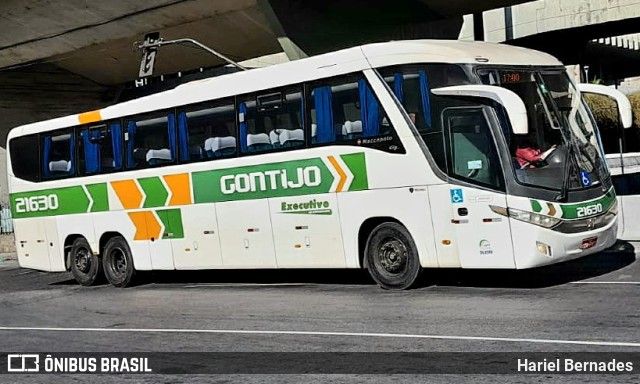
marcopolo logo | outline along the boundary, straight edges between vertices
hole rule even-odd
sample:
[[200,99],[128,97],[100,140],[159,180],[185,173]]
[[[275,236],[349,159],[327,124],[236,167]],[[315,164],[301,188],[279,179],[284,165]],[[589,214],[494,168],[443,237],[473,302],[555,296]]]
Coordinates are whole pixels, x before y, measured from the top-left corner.
[[327,201],[318,201],[315,199],[305,202],[298,202],[294,203],[282,202],[281,205],[281,213],[292,214],[309,214],[332,215],[332,209],[330,209],[330,203]]
[[280,169],[247,173],[242,173],[234,175],[226,175],[220,178],[220,189],[223,194],[243,193],[260,191],[265,192],[270,190],[287,189],[298,189],[304,187],[318,187],[322,182],[321,169],[317,166],[310,166],[302,168],[296,168],[294,174],[288,173],[286,169]]

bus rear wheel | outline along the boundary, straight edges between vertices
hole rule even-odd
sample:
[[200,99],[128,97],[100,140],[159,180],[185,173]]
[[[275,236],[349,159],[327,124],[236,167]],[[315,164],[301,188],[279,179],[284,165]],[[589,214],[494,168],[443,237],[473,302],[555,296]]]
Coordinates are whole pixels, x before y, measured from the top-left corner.
[[422,271],[416,246],[408,230],[399,223],[391,222],[386,222],[375,227],[368,237],[365,253],[367,267],[372,278],[384,289],[408,289],[416,282]]
[[113,286],[120,287],[125,287],[130,285],[136,273],[130,249],[125,239],[119,235],[108,240],[104,248],[102,257],[104,273],[106,278]]
[[73,276],[78,283],[84,286],[90,286],[99,281],[102,274],[102,267],[100,259],[91,250],[90,246],[84,237],[78,237],[72,244],[70,252],[70,268]]

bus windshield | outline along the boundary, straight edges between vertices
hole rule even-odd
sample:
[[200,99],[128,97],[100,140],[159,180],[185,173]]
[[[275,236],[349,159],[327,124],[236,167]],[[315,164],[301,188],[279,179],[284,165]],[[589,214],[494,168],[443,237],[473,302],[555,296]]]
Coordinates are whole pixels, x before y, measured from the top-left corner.
[[546,70],[480,69],[478,73],[483,84],[502,86],[514,92],[522,98],[527,109],[529,131],[526,135],[510,133],[506,139],[509,144],[517,180],[521,183],[535,185],[557,190],[579,189],[608,183],[609,175],[603,160],[602,149],[593,120],[580,95],[563,70]]

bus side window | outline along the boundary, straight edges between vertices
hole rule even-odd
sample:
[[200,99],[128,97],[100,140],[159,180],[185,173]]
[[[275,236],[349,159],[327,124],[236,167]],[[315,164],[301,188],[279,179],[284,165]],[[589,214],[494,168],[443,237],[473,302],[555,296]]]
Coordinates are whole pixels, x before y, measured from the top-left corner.
[[[344,144],[369,146],[390,152],[403,153],[404,151],[392,125],[368,82],[361,75],[325,80],[311,85],[311,96],[309,100],[311,123],[311,144]],[[384,135],[384,139],[379,138]]]
[[116,122],[94,127],[83,128],[80,132],[78,139],[79,163],[79,172],[81,175],[120,170],[122,167],[122,129],[120,123]]
[[399,72],[394,73],[388,81],[397,97],[407,112],[410,118],[420,133],[424,133],[433,130],[431,115],[431,105],[429,77],[424,69],[419,71],[403,73]]
[[9,143],[9,147],[11,155],[11,160],[13,172],[15,176],[21,179],[31,181],[38,181],[40,177],[39,162],[39,156],[33,154],[38,151],[38,135],[36,134],[19,137],[12,139]]
[[75,175],[75,143],[73,129],[68,129],[52,134],[43,134],[41,146],[42,153],[41,157],[42,161],[43,179],[50,179],[67,177]]
[[181,162],[188,162],[231,157],[236,156],[236,113],[233,99],[223,99],[187,107],[186,110],[178,113],[178,124],[180,155]]
[[126,125],[127,147],[127,169],[134,169],[175,163],[177,150],[176,139],[176,123],[175,114],[171,113],[164,113],[159,115],[148,115],[127,119]]
[[265,152],[285,148],[291,148],[304,146],[305,140],[303,126],[302,96],[301,87],[297,86],[283,89],[269,90],[256,95],[249,95],[239,98],[238,115],[239,126],[240,148],[243,153]]

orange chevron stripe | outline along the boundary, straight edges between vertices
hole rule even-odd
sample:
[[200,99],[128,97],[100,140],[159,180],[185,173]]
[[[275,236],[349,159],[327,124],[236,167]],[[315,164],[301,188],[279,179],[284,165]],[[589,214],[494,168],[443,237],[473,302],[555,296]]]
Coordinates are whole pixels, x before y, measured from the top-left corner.
[[93,110],[95,111],[91,111],[79,114],[78,119],[80,124],[88,124],[90,123],[102,121],[100,110]]
[[165,181],[172,194],[169,202],[169,206],[182,205],[192,204],[191,197],[191,189],[189,175],[188,173],[184,173],[180,174],[168,175],[164,176]]
[[162,227],[156,218],[152,211],[140,211],[136,212],[127,212],[136,229],[134,240],[140,240],[161,239]]
[[555,216],[556,212],[557,213],[556,209],[554,205],[550,203],[547,203],[549,210],[549,216]]
[[340,177],[340,180],[336,189],[336,192],[341,192],[346,182],[347,178],[347,176],[343,169],[341,168],[336,159],[332,156],[328,156],[328,159],[337,171]]
[[124,209],[133,209],[140,208],[143,198],[142,194],[134,180],[122,180],[112,182],[111,184],[119,199]]

